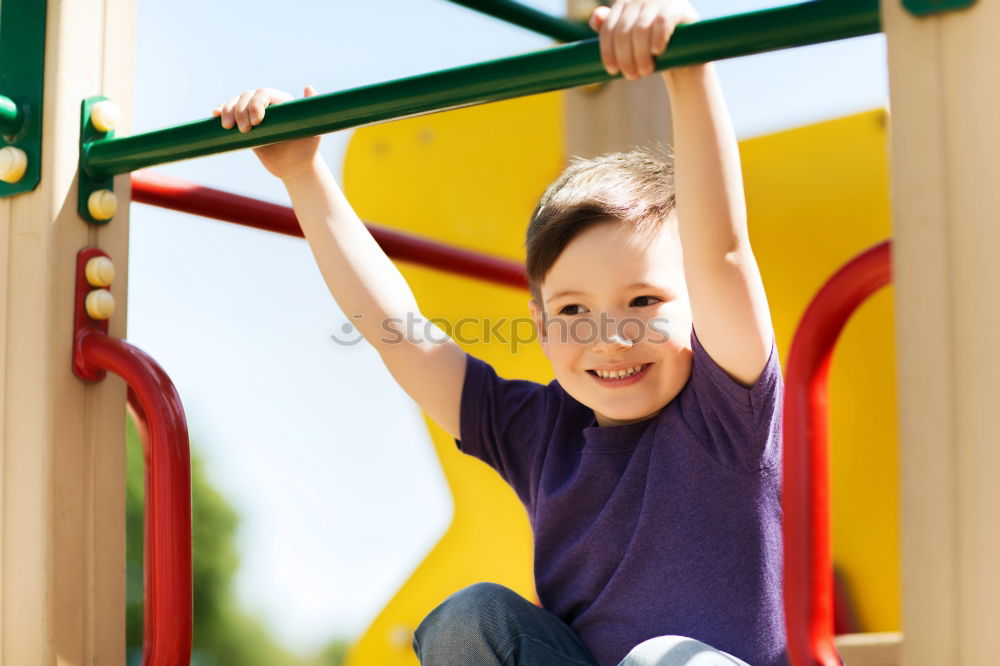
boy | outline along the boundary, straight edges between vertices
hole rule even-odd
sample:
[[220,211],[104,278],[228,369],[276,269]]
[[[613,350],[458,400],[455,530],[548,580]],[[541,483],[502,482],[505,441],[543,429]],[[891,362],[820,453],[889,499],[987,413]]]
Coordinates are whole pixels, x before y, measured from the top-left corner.
[[[386,344],[381,322],[402,321],[419,310],[409,287],[354,214],[318,154],[318,137],[254,149],[267,169],[285,183],[301,225],[332,294],[366,339],[375,346],[394,378],[466,452],[488,462],[511,484],[528,510],[535,538],[535,578],[541,609],[501,586],[483,583],[458,592],[429,614],[415,632],[414,647],[423,664],[786,664],[781,586],[780,443],[781,380],[765,294],[748,238],[737,145],[711,64],[665,71],[675,121],[676,195],[670,165],[643,151],[574,163],[544,194],[528,230],[527,268],[533,294],[530,307],[556,379],[548,385],[500,379],[486,363],[465,354],[453,341],[408,340]],[[698,20],[687,0],[623,0],[594,11],[590,25],[600,33],[602,59],[608,72],[635,79],[653,72],[652,55],[663,52],[676,25]],[[215,109],[224,127],[248,131],[262,120],[266,105],[291,99],[285,92],[263,89],[244,93]]]

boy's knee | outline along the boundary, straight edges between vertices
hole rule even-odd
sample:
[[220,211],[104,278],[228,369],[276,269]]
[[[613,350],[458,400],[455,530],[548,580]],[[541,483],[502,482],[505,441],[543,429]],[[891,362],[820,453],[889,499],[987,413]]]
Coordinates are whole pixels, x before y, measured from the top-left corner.
[[436,650],[444,646],[479,646],[485,648],[503,638],[495,634],[503,629],[510,614],[510,609],[519,602],[529,604],[513,591],[499,584],[483,582],[472,585],[454,593],[424,618],[415,631],[413,645],[419,657],[424,652]]
[[674,635],[665,635],[648,639],[632,649],[618,666],[747,666],[744,662],[695,639]]
[[490,582],[480,582],[459,590],[446,599],[433,613],[437,613],[440,609],[443,614],[458,617],[478,617],[504,612],[506,607],[524,600],[516,593],[503,585]]

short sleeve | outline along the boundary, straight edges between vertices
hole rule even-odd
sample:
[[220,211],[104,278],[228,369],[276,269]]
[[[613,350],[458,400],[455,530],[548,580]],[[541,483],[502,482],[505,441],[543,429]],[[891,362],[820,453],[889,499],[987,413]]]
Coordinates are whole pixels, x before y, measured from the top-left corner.
[[781,461],[781,429],[783,386],[780,363],[774,341],[764,369],[753,386],[745,387],[736,381],[711,358],[692,329],[692,372],[688,384],[680,395],[680,405],[683,417],[696,436],[722,465],[740,471],[752,472],[777,466]]
[[499,377],[493,368],[486,362],[467,354],[466,373],[461,395],[460,418],[460,439],[454,440],[461,451],[482,460],[495,469],[514,489],[523,501],[527,501],[532,468],[546,438],[551,389],[545,385],[525,380],[510,380]]

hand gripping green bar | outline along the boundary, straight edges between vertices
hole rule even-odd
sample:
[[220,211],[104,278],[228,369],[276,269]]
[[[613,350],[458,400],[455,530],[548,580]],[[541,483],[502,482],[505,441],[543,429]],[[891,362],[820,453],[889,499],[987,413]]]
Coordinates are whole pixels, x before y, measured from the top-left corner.
[[585,22],[576,22],[556,17],[528,6],[509,0],[450,0],[455,4],[461,5],[507,22],[550,37],[562,42],[574,41],[594,37],[594,33]]
[[[218,119],[212,118],[122,138],[106,138],[84,143],[81,149],[81,166],[87,176],[98,179],[159,164],[272,143],[441,110],[501,100],[610,80],[602,65],[597,38],[521,55],[283,103],[269,109],[265,121],[247,134],[222,129]],[[798,4],[704,21],[677,28],[667,52],[657,58],[656,67],[662,69],[871,34],[881,31],[878,0],[814,0]]]

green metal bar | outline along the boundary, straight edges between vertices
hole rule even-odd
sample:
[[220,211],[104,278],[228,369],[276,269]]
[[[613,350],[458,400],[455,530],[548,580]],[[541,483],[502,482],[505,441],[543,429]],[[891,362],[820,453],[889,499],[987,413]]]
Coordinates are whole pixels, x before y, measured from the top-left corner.
[[20,129],[23,123],[23,119],[22,114],[17,104],[12,100],[6,96],[0,95],[0,135],[7,136],[16,135]]
[[575,22],[554,16],[511,0],[449,0],[452,2],[547,36],[562,42],[575,41],[594,37],[594,33],[585,22]]
[[[446,109],[501,100],[603,81],[609,78],[602,65],[596,38],[532,53],[289,102],[269,108],[264,122],[248,133],[222,129],[218,119],[213,118],[123,138],[97,140],[82,147],[81,164],[90,177],[104,177],[164,163],[287,140]],[[667,52],[657,59],[657,70],[876,33],[880,31],[878,0],[813,0],[805,3],[705,21],[677,28]]]

